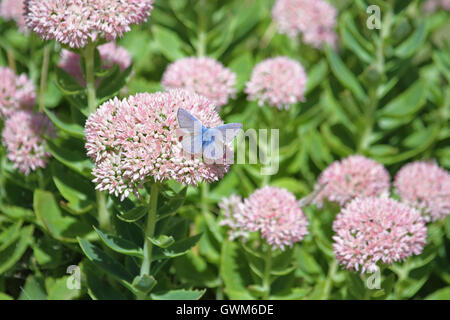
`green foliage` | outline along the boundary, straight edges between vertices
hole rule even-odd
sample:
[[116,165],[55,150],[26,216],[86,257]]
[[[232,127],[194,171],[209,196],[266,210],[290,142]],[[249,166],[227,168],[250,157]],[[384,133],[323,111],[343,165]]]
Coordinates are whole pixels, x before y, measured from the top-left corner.
[[[309,233],[304,240],[285,250],[272,250],[255,235],[246,242],[229,240],[226,228],[220,225],[221,216],[217,204],[222,198],[234,194],[246,197],[259,187],[269,185],[287,189],[300,199],[311,192],[319,174],[333,161],[354,154],[362,154],[385,164],[392,177],[404,163],[431,159],[450,170],[450,50],[448,12],[422,13],[422,1],[409,1],[395,6],[393,1],[378,2],[382,10],[382,30],[371,30],[366,27],[366,1],[330,0],[339,10],[338,26],[339,48],[313,49],[303,42],[278,33],[271,17],[272,0],[229,1],[209,0],[157,0],[149,21],[135,27],[117,42],[132,54],[133,65],[122,71],[117,64],[107,70],[102,68],[98,49],[94,53],[95,99],[91,100],[87,89],[65,71],[57,67],[61,45],[43,41],[32,33],[25,35],[19,32],[12,22],[0,21],[0,66],[7,66],[12,55],[18,73],[26,73],[35,84],[39,84],[45,45],[51,49],[50,65],[42,109],[58,132],[58,138],[47,137],[47,150],[52,157],[45,169],[38,169],[26,176],[16,170],[8,159],[4,146],[0,150],[0,300],[19,299],[151,299],[155,300],[186,299],[450,299],[450,218],[429,224],[427,244],[423,253],[381,270],[379,289],[367,289],[368,277],[344,269],[337,264],[332,246],[332,223],[339,209],[329,203],[323,210],[310,205],[304,209],[309,221]],[[225,122],[241,122],[245,129],[280,128],[280,169],[273,177],[261,176],[259,164],[233,165],[223,179],[208,186],[186,187],[172,181],[161,183],[145,181],[138,197],[132,194],[121,202],[116,196],[95,190],[92,173],[93,161],[86,154],[84,125],[92,110],[109,99],[135,93],[160,91],[162,75],[169,63],[184,57],[207,55],[220,61],[237,75],[237,95],[219,112]],[[304,101],[291,106],[289,110],[279,110],[247,101],[244,89],[255,65],[266,58],[284,55],[302,63],[308,76]],[[79,266],[80,280],[67,270],[69,266]],[[70,289],[68,283],[74,279],[80,281],[80,289]],[[84,55],[81,59],[83,75],[88,74]]]

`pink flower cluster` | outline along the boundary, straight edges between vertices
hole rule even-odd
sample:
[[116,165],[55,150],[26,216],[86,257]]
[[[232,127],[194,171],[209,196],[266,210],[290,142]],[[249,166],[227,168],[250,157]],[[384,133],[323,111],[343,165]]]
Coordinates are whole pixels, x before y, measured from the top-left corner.
[[147,181],[153,177],[156,181],[173,179],[182,183],[194,185],[202,181],[209,182],[218,180],[228,171],[229,165],[207,164],[200,158],[188,158],[184,154],[181,142],[177,116],[178,109],[183,108],[190,112],[206,126],[213,127],[223,124],[213,105],[205,98],[189,91],[175,89],[166,92],[150,94],[146,93],[134,95],[122,100],[115,98],[106,102],[99,107],[96,112],[90,115],[85,125],[87,154],[95,161],[95,167],[93,171],[94,181],[97,185],[96,189],[105,190],[123,199],[131,193],[137,194],[138,189]]
[[36,92],[35,87],[25,74],[22,74],[18,76],[9,68],[4,67],[0,67],[0,116],[6,118],[22,108],[25,109],[32,109],[36,100]]
[[450,173],[433,162],[427,162],[417,161],[406,165],[400,169],[395,178],[394,185],[396,192],[404,202],[422,211],[426,221],[435,221],[444,218],[450,214]]
[[273,19],[277,24],[280,33],[286,34],[294,38],[301,34],[304,42],[318,48],[326,43],[333,47],[336,47],[337,37],[335,31],[337,24],[337,10],[327,2],[323,0],[277,0],[273,8],[272,13]]
[[257,101],[261,107],[265,102],[271,106],[275,106],[281,109],[285,108],[288,109],[290,105],[304,100],[304,95],[306,87],[307,77],[304,69],[301,64],[294,60],[281,56],[282,57],[270,58],[265,60],[255,66],[252,73],[251,80],[247,82],[245,91],[248,95],[249,101]]
[[[124,47],[116,45],[115,42],[110,42],[97,47],[102,61],[102,69],[108,69],[112,67],[116,64],[119,66],[122,71],[129,67],[132,62],[131,55]],[[64,70],[77,80],[81,84],[79,85],[85,86],[85,81],[82,70],[79,55],[69,50],[63,49],[61,52],[60,60],[59,61],[58,66]]]
[[144,21],[148,18],[153,7],[153,0],[50,0],[43,1],[39,0],[25,0],[25,20],[29,29],[34,31],[42,38],[46,40],[54,39],[63,44],[68,45],[72,48],[82,48],[90,41],[95,41],[99,38],[103,38],[108,41],[112,41],[118,37],[122,37],[124,33],[129,32],[131,24],[138,24]]
[[7,20],[14,20],[19,28],[22,32],[26,32],[26,26],[24,16],[24,0],[0,0],[0,16]]
[[283,251],[286,246],[292,247],[294,243],[301,241],[308,232],[308,222],[294,195],[287,190],[274,187],[265,187],[257,190],[242,202],[241,197],[233,196],[223,199],[219,206],[222,208],[225,219],[220,222],[221,225],[227,226],[231,229],[229,233],[230,239],[234,239],[238,237],[249,238],[249,233],[259,231],[263,239],[274,248],[279,248]]
[[205,57],[189,57],[176,61],[169,65],[162,78],[162,85],[167,89],[181,88],[192,91],[207,98],[217,106],[215,107],[221,107],[228,103],[228,99],[236,94],[236,74],[224,66],[219,62],[211,58]]
[[315,187],[315,191],[323,188],[318,194],[314,201],[315,204],[322,208],[325,199],[330,202],[335,202],[342,206],[347,202],[357,197],[367,197],[385,195],[389,195],[390,185],[390,176],[384,166],[368,158],[358,155],[354,155],[339,161],[333,162],[329,167],[322,172]]
[[424,5],[424,10],[428,12],[434,12],[441,8],[445,10],[450,10],[450,0],[428,0]]
[[5,121],[5,125],[2,134],[2,141],[7,151],[7,158],[14,163],[14,168],[18,169],[26,175],[40,167],[45,168],[47,161],[51,154],[45,151],[46,142],[43,136],[55,137],[52,125],[49,119],[43,114],[35,114],[31,111],[26,110],[22,110],[15,113]]
[[375,198],[357,198],[348,203],[337,216],[332,228],[335,232],[333,247],[337,260],[349,270],[374,273],[378,268],[377,263],[391,264],[397,261],[402,261],[413,254],[420,254],[426,242],[427,232],[425,222],[422,218],[420,212],[404,204],[389,198]]

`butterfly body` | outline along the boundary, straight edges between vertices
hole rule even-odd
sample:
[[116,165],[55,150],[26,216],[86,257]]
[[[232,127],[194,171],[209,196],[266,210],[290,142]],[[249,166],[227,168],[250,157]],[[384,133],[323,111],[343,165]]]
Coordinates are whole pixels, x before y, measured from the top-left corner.
[[214,159],[220,159],[223,155],[223,145],[232,142],[243,126],[238,123],[227,124],[212,128],[204,126],[201,121],[184,109],[179,108],[177,116],[179,125],[183,132],[183,138],[181,142],[184,150],[190,154],[200,154],[202,153],[205,158]]

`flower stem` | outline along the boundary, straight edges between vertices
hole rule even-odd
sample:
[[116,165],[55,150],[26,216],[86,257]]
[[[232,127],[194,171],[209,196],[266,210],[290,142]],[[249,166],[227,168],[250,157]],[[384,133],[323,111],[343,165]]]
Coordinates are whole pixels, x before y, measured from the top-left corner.
[[106,202],[106,196],[104,192],[97,191],[96,194],[98,210],[98,215],[99,225],[101,229],[106,231],[110,230],[110,218],[109,213],[107,209]]
[[95,80],[95,76],[94,72],[95,72],[94,60],[95,44],[90,42],[84,49],[84,54],[86,70],[86,83],[88,103],[88,108],[91,113],[96,110],[96,103]]
[[327,277],[324,288],[324,293],[322,297],[322,300],[328,300],[331,292],[333,281],[333,279],[335,275],[337,270],[338,264],[336,259],[333,259],[332,263],[330,264]]
[[43,113],[45,101],[45,96],[47,80],[49,64],[50,50],[50,45],[46,45],[44,48],[43,59],[41,73],[40,85],[39,102],[39,111]]
[[263,286],[265,290],[265,294],[263,298],[264,299],[268,299],[270,295],[270,291],[271,283],[270,274],[272,266],[272,248],[270,245],[265,256],[265,266],[264,271]]
[[12,69],[16,74],[16,66],[14,54],[13,50],[10,48],[7,49],[7,54],[8,64],[11,70]]
[[[83,53],[84,53],[85,62],[86,70],[86,83],[88,103],[88,108],[90,113],[95,112],[96,108],[96,100],[95,77],[95,62],[94,53],[96,48],[95,44],[90,42],[85,48]],[[99,225],[101,229],[105,230],[109,230],[110,226],[110,216],[106,204],[106,197],[104,193],[100,191],[96,191],[97,205],[98,209]]]
[[203,183],[200,185],[201,191],[201,206],[202,212],[204,215],[208,213],[209,211],[208,200],[209,186],[207,183]]
[[152,242],[148,238],[154,236],[154,232],[157,219],[156,220],[157,203],[159,191],[159,184],[155,183],[151,185],[150,196],[149,210],[145,229],[144,250],[144,258],[141,266],[140,273],[141,276],[145,275],[150,275],[151,268],[152,246]]

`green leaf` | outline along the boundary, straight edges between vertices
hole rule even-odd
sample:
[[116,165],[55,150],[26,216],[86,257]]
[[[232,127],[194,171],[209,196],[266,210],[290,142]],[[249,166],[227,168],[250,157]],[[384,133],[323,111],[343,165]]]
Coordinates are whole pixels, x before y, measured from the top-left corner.
[[0,292],[0,301],[3,300],[13,300],[13,297],[10,296],[4,293]]
[[153,276],[149,276],[145,274],[142,276],[136,276],[133,281],[132,285],[135,289],[139,291],[139,292],[148,293],[156,286],[157,282]]
[[144,206],[137,206],[123,214],[120,215],[120,214],[116,216],[121,220],[127,222],[134,222],[142,218],[148,212],[148,208]]
[[360,102],[367,102],[367,96],[357,79],[353,74],[345,65],[339,56],[327,45],[325,51],[333,73],[342,85],[350,90]]
[[65,95],[70,95],[79,94],[79,93],[84,91],[85,89],[79,84],[77,80],[64,70],[60,68],[56,68],[56,73],[57,79],[56,84],[60,91]]
[[20,259],[25,252],[32,240],[32,235],[35,228],[31,225],[22,228],[20,237],[18,238],[12,243],[7,247],[0,251],[0,276],[6,271],[13,267]]
[[122,72],[117,64],[111,69],[111,73],[107,76],[103,78],[100,84],[97,89],[97,98],[100,104],[101,103],[117,95],[120,91],[128,82],[130,78],[132,70],[133,70],[133,66],[131,65]]
[[439,289],[425,297],[425,300],[450,300],[450,287],[444,287],[446,288]]
[[95,231],[96,231],[100,238],[108,247],[117,252],[127,255],[143,258],[143,253],[141,248],[132,242],[112,235],[106,234],[102,232],[98,229],[94,227]]
[[71,216],[67,216],[63,215],[52,193],[42,190],[36,189],[34,195],[34,208],[37,217],[45,227],[45,228],[50,234],[54,238],[61,241],[76,242],[76,237],[81,236],[88,236],[91,231],[90,226],[82,221]]
[[326,60],[323,59],[318,63],[313,65],[313,67],[308,72],[308,78],[306,86],[306,90],[305,95],[312,91],[313,90],[322,83],[322,82],[327,75],[328,73],[328,63],[327,65]]
[[25,284],[23,288],[21,286],[21,293],[18,299],[19,300],[45,300],[47,299],[47,295],[43,284],[43,280],[33,275],[31,275],[27,277]]
[[120,280],[123,280],[129,283],[133,281],[133,276],[117,261],[111,257],[99,248],[88,241],[80,238],[77,238],[81,248],[90,261],[91,261],[97,266],[104,271],[115,277]]
[[149,240],[156,246],[162,248],[166,248],[172,245],[175,241],[173,237],[171,236],[161,235],[156,238],[148,237]]
[[177,33],[165,28],[161,26],[154,25],[152,28],[152,32],[154,36],[157,45],[162,54],[170,61],[172,61],[183,58],[185,56],[182,50],[183,45],[183,41],[179,37]]
[[20,236],[20,232],[22,224],[22,221],[18,221],[13,224],[0,232],[0,251],[7,247]]
[[385,117],[402,118],[406,117],[413,114],[417,112],[425,105],[427,93],[427,87],[426,83],[422,80],[418,80],[410,87],[387,104],[384,108],[380,110],[380,115]]
[[73,140],[69,140],[61,141],[63,140],[55,141],[47,140],[47,146],[51,154],[59,161],[73,170],[81,174],[86,177],[90,178],[91,177],[90,173],[93,166],[92,162],[86,158],[86,155],[79,150],[79,143]]
[[161,292],[157,293],[153,293],[150,295],[153,300],[197,300],[201,298],[207,290],[172,290],[170,291]]
[[22,219],[29,220],[34,219],[35,215],[33,211],[32,210],[17,206],[4,204],[0,202],[0,212],[13,219]]
[[359,57],[359,59],[369,64],[372,62],[373,58],[360,44],[354,36],[351,31],[351,27],[349,27],[350,21],[348,21],[352,19],[349,14],[345,14],[342,19],[342,21],[339,25],[340,32],[342,40],[346,47],[348,48],[355,54]]
[[416,53],[423,45],[426,39],[427,35],[426,20],[423,20],[413,34],[400,45],[395,49],[395,55],[399,57],[404,59],[409,57]]
[[243,89],[247,80],[250,76],[252,70],[253,60],[253,56],[248,52],[240,55],[230,62],[229,67],[232,71],[236,73],[237,77],[237,82],[236,87],[238,91]]
[[81,263],[80,267],[82,271],[82,274],[86,276],[86,281],[88,289],[88,293],[91,298],[95,300],[124,300],[127,298],[115,287],[111,286],[110,282],[102,278],[103,273],[99,272],[94,263],[86,259]]
[[247,287],[253,283],[253,282],[244,253],[239,248],[237,242],[224,241],[222,247],[222,251],[220,267],[220,274],[225,286],[225,291],[229,298],[232,299],[252,300],[255,298],[248,292]]
[[45,113],[50,119],[55,126],[63,131],[69,135],[76,138],[84,139],[85,136],[83,127],[75,123],[72,123],[64,121],[60,119],[51,111],[44,107],[44,111]]
[[63,197],[69,202],[69,207],[76,212],[81,213],[86,212],[86,208],[90,209],[96,203],[96,196],[92,183],[84,177],[76,173],[58,162],[53,162],[51,166],[53,181]]
[[50,300],[72,300],[76,298],[80,295],[81,291],[82,290],[76,289],[70,289],[67,285],[67,281],[69,278],[69,276],[65,276],[63,277],[55,280],[47,289],[48,294],[47,299]]
[[199,234],[175,242],[174,244],[166,248],[154,248],[156,249],[153,256],[152,255],[153,260],[158,260],[165,257],[168,258],[172,258],[180,256],[188,252],[191,248],[195,246],[200,239],[203,234]]

